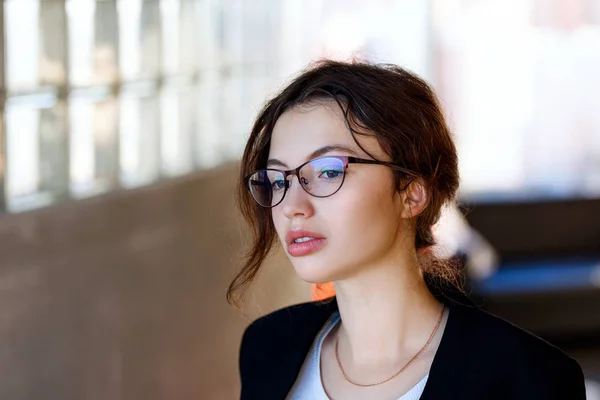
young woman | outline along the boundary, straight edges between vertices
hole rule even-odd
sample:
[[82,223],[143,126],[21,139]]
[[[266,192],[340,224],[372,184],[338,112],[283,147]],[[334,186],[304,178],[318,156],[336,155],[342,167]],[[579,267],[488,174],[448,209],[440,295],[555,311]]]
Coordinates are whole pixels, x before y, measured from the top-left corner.
[[255,122],[242,158],[237,203],[253,229],[254,241],[241,270],[229,287],[228,298],[233,304],[237,292],[252,281],[272,247],[279,242],[302,280],[314,283],[334,282],[336,296],[326,301],[303,303],[276,311],[253,322],[244,332],[240,351],[241,399],[275,399],[437,399],[585,399],[584,377],[578,363],[554,346],[505,321],[474,307],[461,292],[461,272],[446,262],[436,259],[431,251],[434,241],[430,230],[439,217],[441,207],[454,201],[459,184],[457,152],[434,92],[422,79],[397,66],[321,61],[302,73],[266,104]]

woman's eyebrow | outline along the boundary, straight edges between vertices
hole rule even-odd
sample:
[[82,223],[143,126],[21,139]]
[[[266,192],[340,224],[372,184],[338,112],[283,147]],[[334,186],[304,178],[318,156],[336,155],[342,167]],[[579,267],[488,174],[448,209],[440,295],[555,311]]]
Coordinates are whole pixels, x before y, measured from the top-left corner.
[[[313,159],[326,154],[333,151],[342,151],[347,152],[355,156],[358,154],[351,148],[344,145],[340,145],[336,144],[337,145],[330,145],[322,147],[312,152],[306,159],[306,161]],[[289,168],[285,163],[277,159],[269,159],[266,166],[280,166],[285,168]]]

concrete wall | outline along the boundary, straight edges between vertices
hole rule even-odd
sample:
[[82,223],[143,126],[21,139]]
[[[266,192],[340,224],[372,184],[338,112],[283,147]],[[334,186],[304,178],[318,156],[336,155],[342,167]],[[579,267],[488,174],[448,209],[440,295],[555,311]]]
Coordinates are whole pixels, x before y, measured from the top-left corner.
[[206,172],[132,191],[125,191],[21,214],[0,216],[0,399],[32,399],[58,400],[183,399],[236,399],[239,394],[237,367],[239,342],[243,328],[255,317],[285,305],[310,299],[309,287],[296,277],[289,262],[279,252],[270,260],[263,275],[251,292],[244,316],[226,304],[224,295],[246,236],[233,202],[236,166],[231,164]]

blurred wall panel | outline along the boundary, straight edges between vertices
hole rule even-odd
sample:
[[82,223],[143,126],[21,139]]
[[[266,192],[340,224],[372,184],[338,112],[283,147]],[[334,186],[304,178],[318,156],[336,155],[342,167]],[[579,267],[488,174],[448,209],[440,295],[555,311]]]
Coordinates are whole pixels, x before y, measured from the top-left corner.
[[299,281],[287,260],[279,252],[272,257],[256,286],[248,293],[248,302],[243,314],[230,308],[223,299],[243,244],[250,241],[234,207],[232,196],[237,165],[226,164],[212,170],[129,191],[111,193],[81,201],[4,217],[0,228],[0,399],[20,400],[229,399],[239,398],[237,367],[239,343],[243,328],[255,317],[285,305],[310,299],[309,287]]

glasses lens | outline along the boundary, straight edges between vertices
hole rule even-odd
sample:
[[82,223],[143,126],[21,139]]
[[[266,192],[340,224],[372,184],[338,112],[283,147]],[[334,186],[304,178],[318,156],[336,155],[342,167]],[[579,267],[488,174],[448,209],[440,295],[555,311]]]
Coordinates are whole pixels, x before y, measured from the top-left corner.
[[326,157],[322,157],[314,160],[304,166],[300,171],[300,181],[305,190],[314,196],[321,197],[326,197],[331,195],[338,191],[342,184],[344,177],[345,169],[344,162],[338,158]]
[[277,204],[282,200],[285,190],[285,184],[284,175],[282,172],[275,170],[259,170],[250,176],[249,181],[249,189],[254,199],[263,207],[271,207]]

